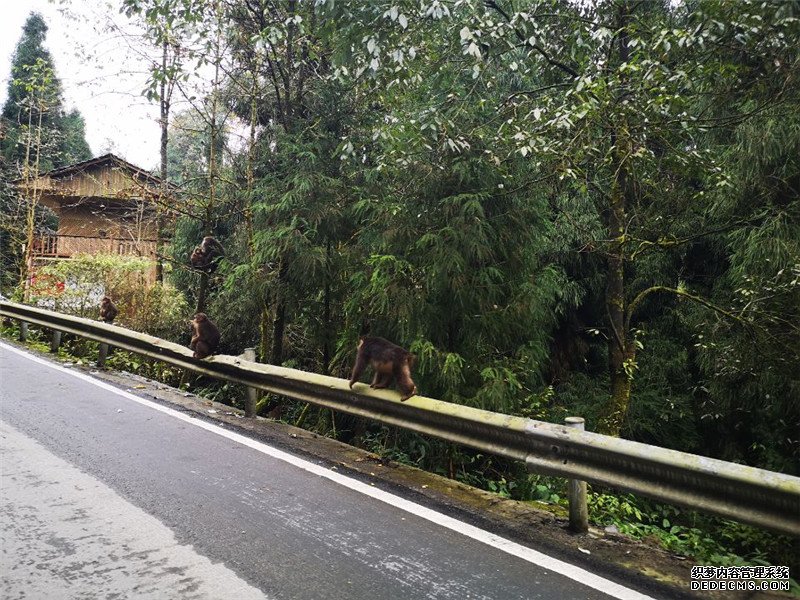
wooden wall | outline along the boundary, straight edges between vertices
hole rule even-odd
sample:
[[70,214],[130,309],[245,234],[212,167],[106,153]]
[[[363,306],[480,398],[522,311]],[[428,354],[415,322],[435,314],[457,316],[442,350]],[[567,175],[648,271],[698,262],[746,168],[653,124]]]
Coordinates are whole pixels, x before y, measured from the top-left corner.
[[58,235],[65,235],[105,238],[118,238],[136,240],[156,240],[156,226],[155,215],[149,206],[143,215],[137,211],[135,205],[127,205],[123,207],[104,207],[96,202],[87,201],[76,205],[67,205],[54,209],[59,216]]

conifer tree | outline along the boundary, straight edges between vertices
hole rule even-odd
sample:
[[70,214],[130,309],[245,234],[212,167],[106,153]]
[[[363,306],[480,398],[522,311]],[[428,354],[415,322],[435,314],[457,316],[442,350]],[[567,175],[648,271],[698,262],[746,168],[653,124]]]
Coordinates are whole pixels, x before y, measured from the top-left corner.
[[65,113],[61,83],[56,75],[51,53],[43,46],[48,28],[42,16],[31,12],[23,28],[23,33],[13,56],[7,100],[0,114],[0,169],[5,186],[0,191],[0,248],[3,258],[0,267],[0,279],[7,284],[24,281],[30,259],[35,231],[44,229],[52,213],[39,204],[36,191],[32,194],[20,194],[12,182],[17,179],[30,181],[51,169],[91,158],[91,152],[85,137],[85,121],[77,109]]
[[0,144],[0,154],[11,167],[15,167],[20,174],[32,164],[32,151],[39,154],[38,172],[91,158],[91,151],[85,139],[85,122],[77,110],[66,113],[63,104],[63,92],[61,83],[56,74],[52,56],[45,46],[45,39],[48,28],[42,16],[37,13],[31,13],[23,28],[23,33],[13,55],[7,102],[2,107],[2,118],[5,135]]

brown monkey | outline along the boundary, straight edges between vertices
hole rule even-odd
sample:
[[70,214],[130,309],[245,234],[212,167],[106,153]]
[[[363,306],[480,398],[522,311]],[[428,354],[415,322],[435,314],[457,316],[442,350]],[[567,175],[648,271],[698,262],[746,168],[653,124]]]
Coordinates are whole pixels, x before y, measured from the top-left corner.
[[394,377],[401,392],[401,402],[416,394],[417,388],[411,377],[411,370],[416,359],[415,355],[396,345],[380,337],[362,336],[359,341],[356,360],[350,380],[350,389],[355,384],[368,364],[374,369],[374,377],[370,387],[374,389],[382,389],[388,387]]
[[216,268],[218,259],[225,255],[224,249],[221,243],[211,236],[205,236],[199,246],[195,247],[190,256],[190,261],[193,268],[208,272],[213,272]]
[[201,242],[200,247],[205,254],[213,258],[224,256],[225,252],[221,243],[212,236],[205,236]]
[[206,258],[200,246],[196,246],[192,252],[190,256],[190,262],[193,268],[200,270],[204,270],[207,266]]
[[190,345],[190,349],[194,350],[194,358],[201,359],[211,355],[216,349],[220,340],[220,334],[216,325],[209,319],[205,313],[198,313],[194,315],[193,320],[189,321],[193,329],[193,333]]
[[109,297],[104,296],[101,301],[99,315],[101,320],[107,323],[112,323],[117,315],[118,313],[118,309]]

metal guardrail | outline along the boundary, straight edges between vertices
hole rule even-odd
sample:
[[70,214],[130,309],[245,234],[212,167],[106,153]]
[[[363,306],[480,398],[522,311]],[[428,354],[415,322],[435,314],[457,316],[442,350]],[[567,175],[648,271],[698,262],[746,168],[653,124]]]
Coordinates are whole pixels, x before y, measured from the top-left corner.
[[251,362],[237,357],[217,355],[201,360],[194,359],[188,348],[151,336],[100,322],[9,302],[0,302],[0,315],[98,341],[199,373],[275,393],[453,442],[511,459],[525,461],[530,471],[583,480],[729,518],[791,535],[800,536],[800,478],[737,464],[588,432],[576,428],[495,413],[418,396],[401,403],[396,392],[370,389],[364,383],[351,391],[346,380],[270,365]]

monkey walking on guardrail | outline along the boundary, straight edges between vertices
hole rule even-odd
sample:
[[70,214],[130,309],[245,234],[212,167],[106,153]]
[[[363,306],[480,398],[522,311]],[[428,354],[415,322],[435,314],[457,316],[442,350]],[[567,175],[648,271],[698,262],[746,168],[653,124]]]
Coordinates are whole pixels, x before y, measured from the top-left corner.
[[194,352],[194,358],[202,359],[212,354],[216,350],[220,340],[220,333],[216,325],[209,319],[205,313],[197,313],[192,320],[189,321],[193,330],[192,338],[189,346]]
[[383,338],[370,336],[362,336],[358,342],[356,360],[349,383],[351,390],[369,363],[374,371],[374,377],[370,387],[374,389],[382,389],[388,387],[394,377],[401,392],[401,402],[416,394],[417,388],[411,377],[411,369],[416,359],[415,355]]

